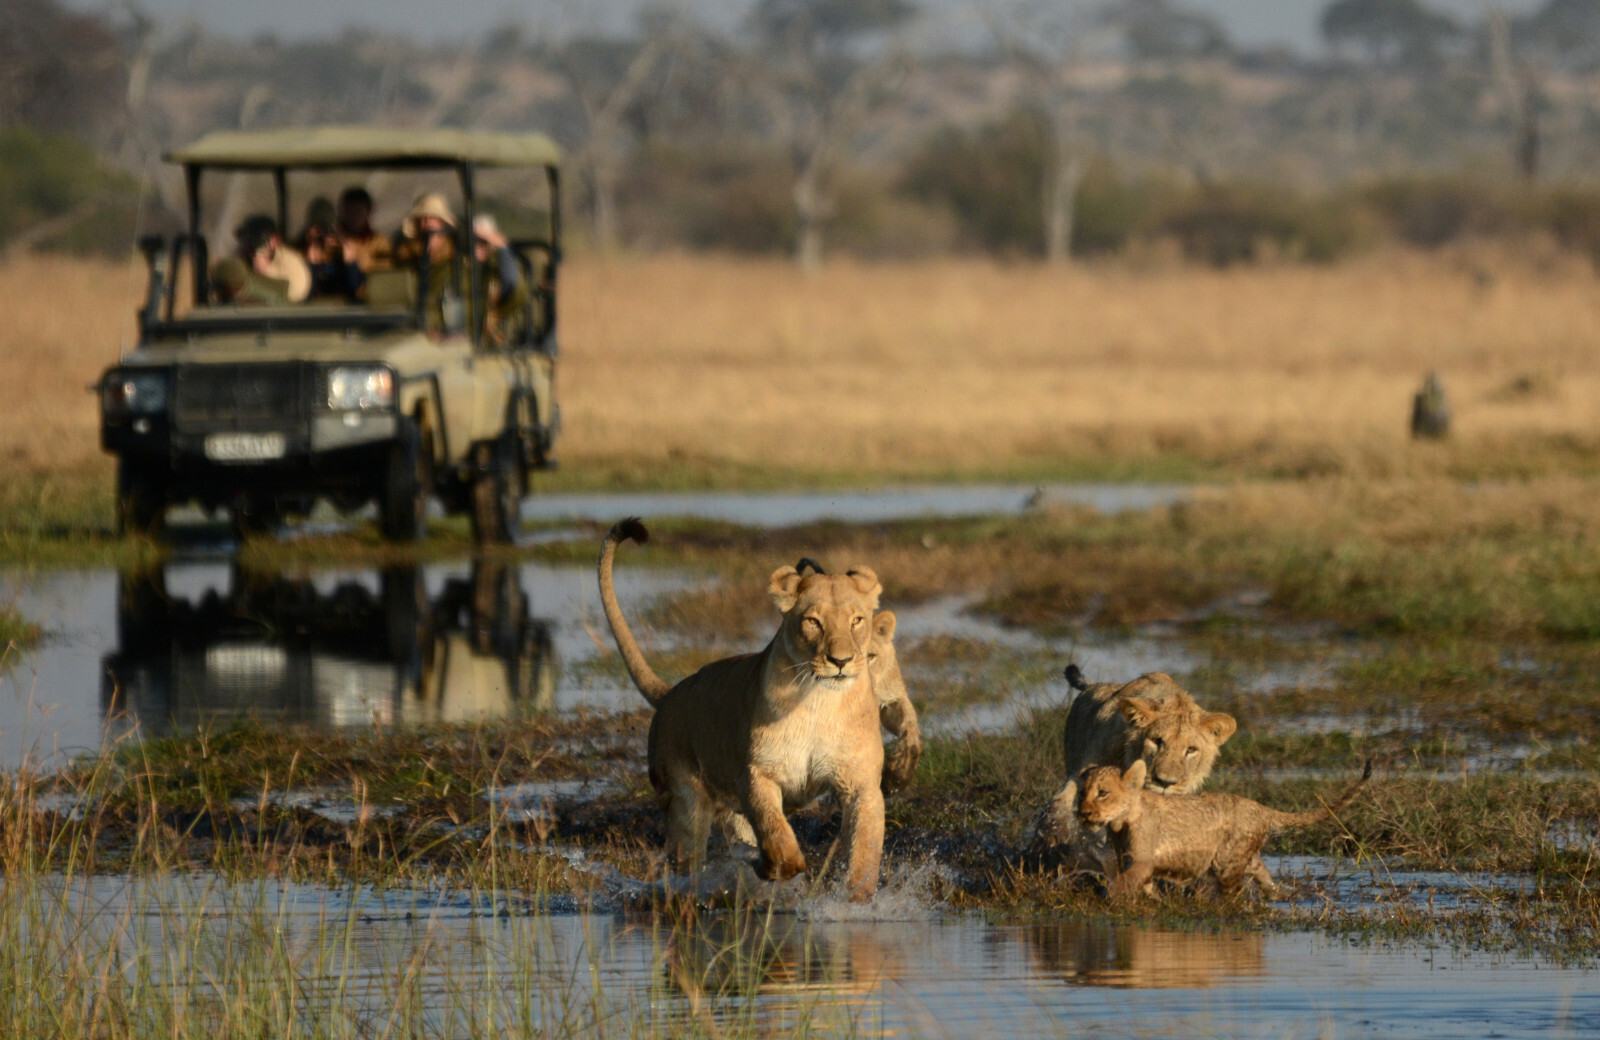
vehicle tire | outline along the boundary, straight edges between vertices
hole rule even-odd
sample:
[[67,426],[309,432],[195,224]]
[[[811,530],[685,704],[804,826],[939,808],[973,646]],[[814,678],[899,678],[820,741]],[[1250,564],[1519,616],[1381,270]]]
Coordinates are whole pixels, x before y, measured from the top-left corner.
[[480,544],[507,544],[512,542],[521,525],[521,507],[525,486],[525,473],[515,432],[509,429],[486,446],[489,457],[485,469],[476,478],[472,491],[472,521],[475,541]]
[[157,538],[163,533],[167,502],[164,483],[151,469],[123,458],[118,462],[116,515],[119,534]]
[[385,538],[392,541],[413,542],[422,538],[426,530],[426,511],[431,489],[431,457],[425,448],[419,427],[414,420],[403,416],[398,419],[397,435],[390,449],[379,503],[381,528]]
[[381,576],[381,596],[389,658],[403,668],[408,677],[417,678],[430,669],[434,659],[435,619],[421,571],[414,565],[403,565],[385,569]]

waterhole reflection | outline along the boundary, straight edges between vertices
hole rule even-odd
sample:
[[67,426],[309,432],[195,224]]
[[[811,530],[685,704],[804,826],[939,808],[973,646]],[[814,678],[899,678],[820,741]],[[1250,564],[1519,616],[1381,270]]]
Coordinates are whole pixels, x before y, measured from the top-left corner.
[[207,587],[195,598],[172,593],[163,569],[118,575],[115,649],[102,658],[101,704],[114,729],[137,727],[148,736],[230,717],[251,716],[328,728],[372,724],[444,722],[551,709],[555,702],[555,657],[549,621],[530,616],[529,597],[515,569],[498,562],[480,560],[465,577],[447,577],[433,595],[416,566],[399,566],[319,583],[308,577],[254,572],[232,565],[222,588]]

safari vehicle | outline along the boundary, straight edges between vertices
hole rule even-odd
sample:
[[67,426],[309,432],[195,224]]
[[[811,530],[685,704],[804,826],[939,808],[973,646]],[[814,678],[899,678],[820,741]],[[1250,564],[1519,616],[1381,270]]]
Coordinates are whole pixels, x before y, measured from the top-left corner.
[[[187,233],[141,240],[149,274],[148,292],[139,315],[139,344],[100,380],[103,448],[118,457],[116,498],[119,527],[125,532],[159,535],[169,506],[193,501],[208,511],[227,507],[241,533],[264,530],[324,499],[347,511],[376,502],[384,536],[402,542],[423,536],[429,498],[437,496],[447,514],[468,513],[479,542],[508,542],[517,528],[529,470],[547,467],[560,416],[554,398],[559,240],[559,149],[544,135],[345,127],[214,133],[166,156],[185,170],[188,205]],[[202,186],[213,172],[270,174],[279,230],[289,229],[291,179],[325,185],[335,173],[367,175],[379,170],[427,176],[460,187],[450,299],[430,301],[444,317],[433,320],[417,267],[369,272],[364,299],[255,306],[220,302],[209,281],[211,259],[202,229]],[[521,167],[532,198],[511,200],[522,212],[539,214],[537,234],[509,242],[530,292],[496,339],[488,334],[487,276],[473,259],[472,229],[484,176]]]

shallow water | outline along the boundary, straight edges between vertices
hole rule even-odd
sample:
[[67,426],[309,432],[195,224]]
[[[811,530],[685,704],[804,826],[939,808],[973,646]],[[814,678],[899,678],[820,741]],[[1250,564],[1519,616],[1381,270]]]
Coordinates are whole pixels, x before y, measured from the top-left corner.
[[864,523],[930,517],[1006,516],[1050,505],[1084,506],[1109,514],[1150,509],[1191,498],[1194,488],[1184,485],[1136,484],[1015,484],[927,486],[852,491],[788,492],[561,494],[532,496],[523,506],[524,519],[547,520],[581,519],[608,523],[626,516],[658,517],[694,517],[762,527],[782,527],[828,520]]
[[[304,577],[246,572],[224,562],[172,563],[155,573],[59,572],[15,579],[17,609],[42,623],[46,638],[0,677],[0,765],[15,766],[27,758],[45,766],[136,731],[149,735],[245,716],[328,729],[379,724],[467,720],[516,712],[633,708],[638,694],[621,682],[569,667],[595,657],[608,636],[591,568],[460,563],[384,569],[323,570]],[[679,572],[631,569],[616,576],[620,597],[640,605],[695,580]]]
[[1335,1037],[1581,1036],[1600,1032],[1600,990],[1592,973],[1508,956],[1461,955],[1424,947],[1356,944],[1315,934],[1175,930],[1073,918],[1007,923],[931,910],[914,900],[888,904],[901,912],[871,917],[819,900],[771,917],[702,911],[693,929],[674,933],[639,913],[537,913],[515,898],[422,891],[331,890],[272,882],[230,887],[204,875],[163,884],[96,877],[72,882],[70,900],[97,923],[89,934],[152,954],[146,962],[182,980],[208,948],[245,948],[269,934],[291,961],[338,977],[347,1006],[395,1007],[404,986],[421,995],[433,1027],[448,1036],[467,1024],[454,1016],[529,999],[537,1019],[597,1011],[669,1025],[703,1006],[712,1017],[779,1026],[809,1017],[820,1027],[852,1020],[864,1033],[937,1037],[1081,1035]]

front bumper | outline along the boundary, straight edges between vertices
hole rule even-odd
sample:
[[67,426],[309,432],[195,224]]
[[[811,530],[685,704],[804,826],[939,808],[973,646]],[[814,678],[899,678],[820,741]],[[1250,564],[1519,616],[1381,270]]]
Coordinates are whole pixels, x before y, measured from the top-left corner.
[[[210,505],[226,504],[242,493],[259,496],[313,495],[327,493],[375,494],[380,488],[389,451],[399,428],[395,413],[315,414],[306,421],[290,423],[259,422],[250,428],[201,429],[179,427],[168,415],[102,419],[102,446],[164,482],[169,500],[196,498]],[[228,436],[281,436],[283,452],[275,458],[220,459],[207,452],[207,439],[218,434]]]

